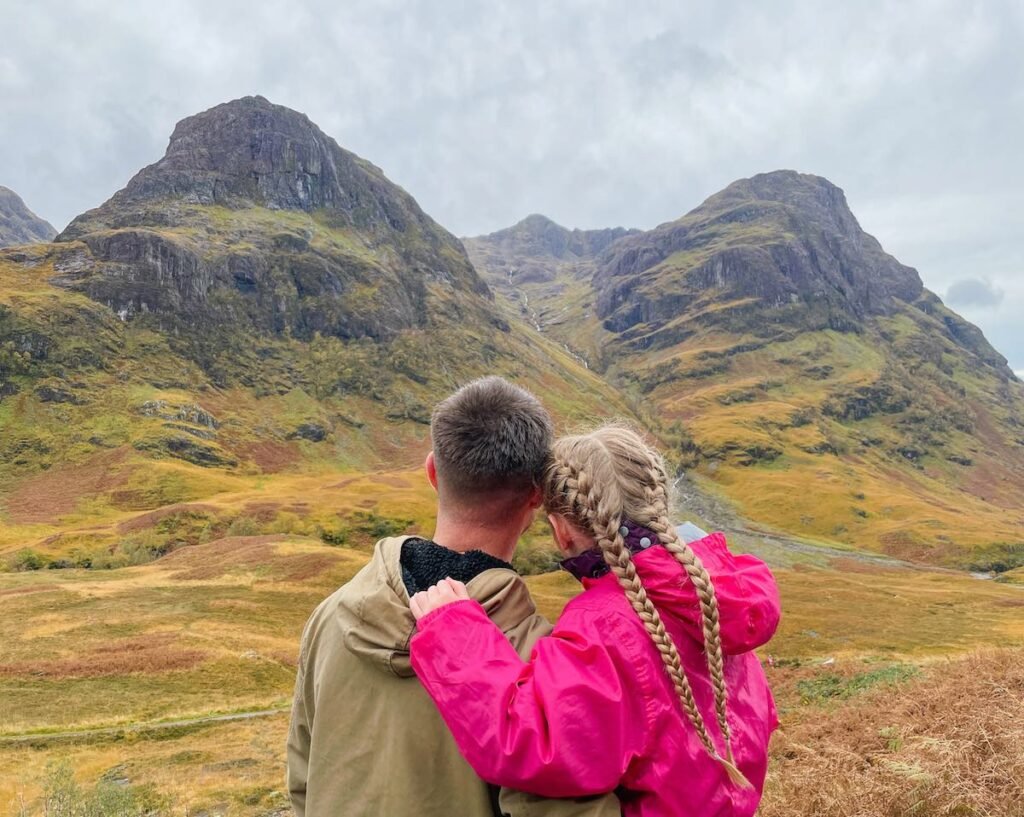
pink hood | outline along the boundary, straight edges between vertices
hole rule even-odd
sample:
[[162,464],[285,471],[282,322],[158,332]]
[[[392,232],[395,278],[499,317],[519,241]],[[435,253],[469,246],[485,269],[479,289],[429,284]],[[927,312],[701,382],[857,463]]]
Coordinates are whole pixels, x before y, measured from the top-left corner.
[[[773,636],[779,623],[781,606],[777,585],[771,572],[761,560],[751,555],[732,555],[722,533],[713,533],[689,545],[712,578],[719,607],[723,653],[727,655],[739,655],[766,644]],[[663,617],[672,619],[691,639],[703,644],[702,616],[694,586],[685,577],[674,557],[664,548],[655,547],[636,555],[634,559],[648,594]],[[616,581],[611,576],[588,580],[583,582],[587,589],[603,581]]]
[[[444,606],[421,620],[411,643],[411,664],[451,730],[464,756],[483,780],[549,797],[577,797],[618,789],[626,817],[749,817],[756,811],[766,775],[768,740],[779,721],[761,664],[750,650],[771,638],[779,619],[779,596],[769,569],[753,556],[731,556],[720,533],[691,544],[711,574],[719,600],[732,745],[736,763],[755,788],[742,790],[731,784],[721,766],[708,755],[683,711],[653,643],[612,575],[583,582],[586,590],[569,603],[550,637],[539,640],[528,663],[523,662],[476,602],[464,601]],[[678,648],[698,706],[716,748],[724,752],[702,646],[699,608],[694,590],[680,565],[664,548],[654,547],[635,556],[636,567]]]

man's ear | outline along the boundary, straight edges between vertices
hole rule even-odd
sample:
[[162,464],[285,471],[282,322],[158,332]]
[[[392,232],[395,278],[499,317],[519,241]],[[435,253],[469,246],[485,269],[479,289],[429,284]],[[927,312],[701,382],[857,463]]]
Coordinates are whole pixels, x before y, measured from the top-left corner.
[[428,480],[436,492],[437,489],[437,476],[435,459],[433,449],[428,454],[425,461],[424,466]]
[[532,488],[528,501],[528,505],[531,510],[539,509],[543,504],[544,498],[542,489],[536,486]]

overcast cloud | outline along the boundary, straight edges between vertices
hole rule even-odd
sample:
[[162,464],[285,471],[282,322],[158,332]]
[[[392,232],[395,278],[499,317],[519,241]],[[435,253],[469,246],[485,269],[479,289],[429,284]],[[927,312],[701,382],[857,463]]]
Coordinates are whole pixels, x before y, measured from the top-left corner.
[[1024,368],[1024,157],[1024,4],[1017,2],[731,2],[543,0],[320,2],[316,0],[183,0],[164,4],[94,0],[0,0],[4,44],[0,52],[0,180],[58,228],[118,190],[138,168],[161,157],[176,120],[228,99],[257,93],[304,112],[343,145],[379,165],[441,223],[460,236],[492,231],[539,211],[570,227],[651,226],[678,217],[736,178],[783,167],[824,175],[843,188],[862,225],[902,261],[918,268],[926,284],[978,325],[1019,371]]

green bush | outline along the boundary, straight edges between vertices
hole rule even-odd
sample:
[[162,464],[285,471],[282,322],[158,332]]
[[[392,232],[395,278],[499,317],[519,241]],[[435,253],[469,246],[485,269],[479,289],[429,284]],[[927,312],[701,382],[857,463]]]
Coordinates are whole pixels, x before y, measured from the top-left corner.
[[537,575],[557,571],[563,558],[552,541],[549,539],[542,542],[523,542],[517,549],[512,561],[513,566],[520,575]]
[[259,535],[262,531],[259,522],[251,517],[243,515],[236,518],[232,521],[227,530],[227,535],[234,537],[252,536]]
[[26,803],[20,808],[19,817],[110,817],[159,817],[169,812],[167,799],[156,796],[150,788],[125,785],[109,780],[101,780],[89,789],[76,782],[72,768],[66,760],[51,762],[46,768],[42,781],[43,795],[37,809]]
[[17,572],[33,571],[42,569],[46,565],[46,561],[41,555],[30,549],[26,548],[18,552],[8,559],[8,569]]

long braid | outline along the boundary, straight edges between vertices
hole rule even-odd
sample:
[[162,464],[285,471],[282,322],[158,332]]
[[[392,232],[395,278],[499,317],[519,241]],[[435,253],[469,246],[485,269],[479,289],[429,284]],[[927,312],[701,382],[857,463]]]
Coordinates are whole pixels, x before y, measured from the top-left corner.
[[631,605],[643,623],[659,653],[690,721],[708,752],[713,755],[717,753],[695,702],[689,682],[682,668],[681,659],[675,646],[665,629],[659,613],[650,600],[638,576],[630,553],[625,546],[620,530],[621,517],[616,515],[593,487],[585,471],[577,471],[567,464],[560,464],[557,468],[555,479],[572,510],[594,533],[606,562],[619,581]]
[[651,510],[650,518],[643,523],[656,533],[662,543],[684,568],[695,588],[701,606],[706,657],[715,695],[717,721],[726,745],[727,758],[732,762],[731,733],[727,718],[728,693],[724,675],[724,660],[721,641],[719,609],[713,583],[700,560],[689,546],[680,539],[668,516],[667,475],[660,457],[652,456],[649,470],[650,484],[647,495]]
[[[610,569],[614,574],[657,649],[682,706],[706,751],[723,766],[731,780],[738,785],[749,787],[749,783],[733,762],[730,750],[726,758],[721,757],[710,736],[703,718],[697,706],[677,648],[667,631],[657,609],[651,601],[639,577],[630,552],[626,547],[620,530],[623,519],[623,503],[615,479],[592,480],[587,471],[557,456],[548,472],[548,499],[557,498],[557,504],[572,517],[584,523],[593,534]],[[601,441],[576,437],[574,448],[586,443],[592,457],[596,452],[613,477],[614,473],[613,457]]]

